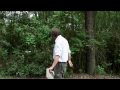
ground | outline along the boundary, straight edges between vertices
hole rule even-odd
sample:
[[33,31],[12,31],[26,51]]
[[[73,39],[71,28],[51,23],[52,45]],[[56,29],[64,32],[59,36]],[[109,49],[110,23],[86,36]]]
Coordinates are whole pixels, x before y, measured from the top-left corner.
[[[120,75],[95,75],[81,74],[72,74],[72,75],[64,79],[120,79]],[[37,77],[38,78],[34,77],[36,78],[33,77],[29,78],[25,78],[11,77],[1,77],[0,75],[0,79],[46,79],[44,76],[43,78]]]
[[120,76],[118,75],[95,75],[81,74],[74,74],[72,75],[68,78],[73,79],[120,79]]

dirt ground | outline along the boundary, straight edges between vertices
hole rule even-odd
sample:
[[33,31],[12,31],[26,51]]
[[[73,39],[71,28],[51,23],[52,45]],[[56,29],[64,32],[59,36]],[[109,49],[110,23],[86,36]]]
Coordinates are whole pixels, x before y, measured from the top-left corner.
[[[81,74],[72,74],[72,75],[64,79],[120,79],[120,75],[95,75]],[[0,77],[0,79],[46,79],[45,77],[41,78],[43,77],[34,77],[36,78],[33,77],[27,78],[13,77]]]
[[68,79],[120,79],[120,76],[118,75],[95,75],[81,74],[75,74],[71,75]]

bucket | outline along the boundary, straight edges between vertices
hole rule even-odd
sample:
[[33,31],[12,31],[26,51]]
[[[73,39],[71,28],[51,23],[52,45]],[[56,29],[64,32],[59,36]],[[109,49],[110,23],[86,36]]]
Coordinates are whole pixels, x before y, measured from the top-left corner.
[[54,71],[51,71],[51,73],[47,67],[46,72],[46,78],[49,79],[54,79]]

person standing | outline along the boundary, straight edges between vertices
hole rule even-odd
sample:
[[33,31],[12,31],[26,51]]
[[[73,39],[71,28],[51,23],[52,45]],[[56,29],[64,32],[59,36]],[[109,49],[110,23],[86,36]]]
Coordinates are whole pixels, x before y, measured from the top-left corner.
[[71,66],[69,67],[73,67],[73,65],[71,59],[71,53],[70,49],[69,44],[66,38],[64,38],[61,34],[60,29],[56,28],[52,28],[52,33],[51,31],[52,38],[55,42],[54,48],[53,51],[53,60],[54,60],[51,67],[48,68],[50,72],[51,72],[53,69],[55,74],[54,78],[63,79],[64,77],[64,75],[67,69],[67,63]]

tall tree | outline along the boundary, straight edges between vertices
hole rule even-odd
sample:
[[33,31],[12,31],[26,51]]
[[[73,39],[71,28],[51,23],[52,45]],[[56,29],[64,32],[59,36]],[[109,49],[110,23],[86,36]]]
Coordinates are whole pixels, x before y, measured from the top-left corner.
[[95,70],[95,49],[93,41],[94,39],[94,30],[93,32],[94,24],[94,19],[95,17],[94,16],[95,12],[93,11],[86,11],[85,14],[85,27],[87,38],[87,42],[88,44],[86,48],[87,50],[87,54],[86,52],[87,56],[86,54],[87,59],[86,57],[87,61],[87,73],[89,74],[93,74]]

